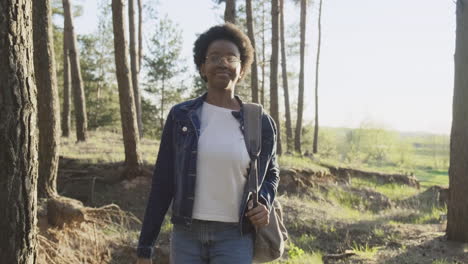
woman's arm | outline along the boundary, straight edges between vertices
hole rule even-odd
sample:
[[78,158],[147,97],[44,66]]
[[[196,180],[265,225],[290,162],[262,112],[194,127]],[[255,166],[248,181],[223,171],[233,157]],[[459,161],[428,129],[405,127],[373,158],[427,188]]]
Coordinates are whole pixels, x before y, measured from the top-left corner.
[[263,182],[260,188],[259,195],[259,201],[268,207],[269,211],[274,201],[279,182],[279,166],[278,166],[276,150],[277,146],[277,130],[276,125],[274,121],[270,116],[266,115],[266,122],[264,121],[262,125],[267,126],[271,129],[271,135],[262,135],[262,137],[267,136],[271,136],[273,141],[272,146],[271,152],[270,159],[266,168],[265,177]]
[[172,108],[166,120],[161,139],[158,155],[153,174],[152,185],[148,201],[147,206],[138,244],[137,254],[139,258],[152,258],[154,244],[159,233],[164,217],[173,198],[173,182],[174,164],[173,159],[174,155],[173,144],[173,127]]

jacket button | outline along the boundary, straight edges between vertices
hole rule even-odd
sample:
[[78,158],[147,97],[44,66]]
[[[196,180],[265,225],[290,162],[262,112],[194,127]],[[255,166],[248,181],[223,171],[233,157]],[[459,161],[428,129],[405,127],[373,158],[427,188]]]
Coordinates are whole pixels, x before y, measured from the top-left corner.
[[182,129],[183,132],[186,132],[187,131],[187,127],[185,125]]

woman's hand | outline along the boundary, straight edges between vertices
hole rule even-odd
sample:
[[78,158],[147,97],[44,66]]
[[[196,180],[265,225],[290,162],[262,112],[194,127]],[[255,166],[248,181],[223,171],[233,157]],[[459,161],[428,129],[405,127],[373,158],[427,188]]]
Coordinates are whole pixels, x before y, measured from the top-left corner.
[[142,258],[138,258],[136,264],[152,264],[152,260],[150,259]]
[[246,214],[246,215],[254,226],[258,227],[257,228],[266,226],[269,222],[269,212],[268,208],[264,205],[260,203],[258,203],[257,207],[253,208],[252,209],[253,205],[252,201],[249,201],[248,207],[249,209]]

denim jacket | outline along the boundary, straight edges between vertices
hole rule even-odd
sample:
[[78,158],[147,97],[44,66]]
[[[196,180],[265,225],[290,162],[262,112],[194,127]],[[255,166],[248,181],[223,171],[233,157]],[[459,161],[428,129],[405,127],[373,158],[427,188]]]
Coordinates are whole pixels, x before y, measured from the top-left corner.
[[[192,222],[192,213],[194,202],[195,185],[197,173],[197,148],[200,131],[200,119],[201,107],[206,97],[206,93],[202,96],[173,106],[168,115],[163,131],[157,159],[154,170],[151,188],[137,250],[137,256],[144,258],[150,258],[153,253],[154,244],[158,235],[167,210],[172,201],[172,213],[171,222],[189,227]],[[274,200],[279,180],[279,170],[276,158],[276,148],[277,128],[272,118],[267,114],[263,112],[262,121],[262,136],[261,151],[258,162],[258,181],[260,185],[259,200],[270,209]],[[241,234],[251,232],[253,227],[250,222],[245,216],[245,211],[250,194],[246,184],[239,212],[239,227]],[[232,112],[233,116],[239,121],[239,128],[243,132],[243,110],[242,101],[236,96],[241,106],[241,110]]]

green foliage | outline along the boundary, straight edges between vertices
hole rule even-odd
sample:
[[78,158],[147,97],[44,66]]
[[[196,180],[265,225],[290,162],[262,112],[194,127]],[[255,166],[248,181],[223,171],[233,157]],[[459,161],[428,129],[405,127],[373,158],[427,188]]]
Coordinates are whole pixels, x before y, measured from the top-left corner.
[[207,91],[206,83],[205,82],[201,77],[201,76],[197,74],[192,76],[192,83],[193,89],[190,96],[191,98],[195,98],[200,96]]
[[304,254],[305,253],[304,250],[303,250],[292,243],[291,242],[288,252],[289,259],[293,260],[301,258]]
[[107,44],[97,35],[90,34],[78,36],[78,40],[80,44],[81,52],[80,60],[82,76],[85,89],[86,101],[88,120],[88,128],[93,129],[105,126],[112,127],[116,127],[120,126],[119,104],[117,91],[115,83],[110,81],[109,72],[113,72],[111,55],[108,48],[102,48]]
[[166,114],[166,110],[169,106],[182,101],[183,95],[187,88],[183,85],[183,81],[178,79],[186,70],[185,64],[181,57],[182,43],[181,29],[166,15],[158,20],[150,39],[147,54],[144,58],[145,63],[146,77],[145,90],[150,96],[150,102],[154,102],[158,107],[156,108],[159,119],[159,129],[161,130],[163,126]]
[[389,155],[391,151],[395,146],[397,142],[397,133],[380,128],[367,127],[363,126],[361,128],[350,130],[346,136],[346,143],[344,147],[344,154],[347,161],[351,162],[355,161],[356,157],[360,160],[367,163],[376,163],[380,165],[389,161]]
[[142,97],[142,117],[143,125],[145,132],[145,136],[151,138],[155,139],[160,137],[162,131],[159,124],[160,120],[158,118],[158,110],[155,105],[152,104],[149,99]]

